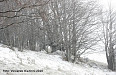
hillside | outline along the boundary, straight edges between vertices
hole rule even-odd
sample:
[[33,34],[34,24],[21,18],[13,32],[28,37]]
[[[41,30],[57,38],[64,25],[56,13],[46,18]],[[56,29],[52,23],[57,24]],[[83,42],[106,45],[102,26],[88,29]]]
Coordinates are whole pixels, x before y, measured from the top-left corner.
[[[91,66],[91,67],[87,64],[86,63],[74,64],[63,60],[61,56],[59,55],[49,54],[45,54],[47,53],[43,51],[41,52],[36,52],[28,50],[24,50],[23,52],[16,51],[18,50],[16,48],[15,51],[11,50],[12,49],[6,48],[8,47],[4,45],[0,45],[0,75],[116,75],[115,73],[109,71],[108,69],[104,68],[95,67]],[[37,72],[35,72],[33,71],[37,71]],[[40,72],[38,72],[38,71],[42,71]],[[6,71],[7,69],[7,72],[5,72]],[[19,72],[14,72],[17,71]],[[3,71],[4,69],[4,72]]]

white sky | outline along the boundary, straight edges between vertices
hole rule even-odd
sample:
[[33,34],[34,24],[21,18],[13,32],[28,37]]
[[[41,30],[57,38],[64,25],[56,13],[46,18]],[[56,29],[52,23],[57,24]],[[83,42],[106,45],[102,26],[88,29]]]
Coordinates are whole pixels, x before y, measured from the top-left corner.
[[108,5],[110,4],[111,1],[111,6],[115,11],[116,9],[116,0],[96,0],[99,1],[100,4],[103,5],[104,9],[108,9]]

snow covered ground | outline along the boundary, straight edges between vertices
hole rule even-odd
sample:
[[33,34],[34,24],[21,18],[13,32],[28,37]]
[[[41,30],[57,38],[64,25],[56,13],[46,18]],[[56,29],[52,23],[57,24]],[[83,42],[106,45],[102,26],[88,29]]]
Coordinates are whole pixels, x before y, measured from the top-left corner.
[[102,52],[95,52],[88,54],[90,53],[82,55],[82,57],[89,58],[91,60],[97,61],[103,63],[107,65],[107,61],[105,53],[105,51],[100,51]]
[[[28,50],[26,50],[22,52],[17,51],[17,49],[14,51],[8,48],[7,47],[7,46],[0,45],[0,75],[116,75],[116,73],[112,72],[111,72],[107,69],[100,68],[98,67],[91,67],[86,64],[75,64],[62,60],[62,57],[60,55],[46,54],[46,52],[36,52]],[[19,72],[10,72],[12,71],[21,71]],[[26,72],[30,70],[32,72]],[[44,71],[42,72],[38,72],[39,71]],[[36,71],[37,71],[37,72],[33,72]]]

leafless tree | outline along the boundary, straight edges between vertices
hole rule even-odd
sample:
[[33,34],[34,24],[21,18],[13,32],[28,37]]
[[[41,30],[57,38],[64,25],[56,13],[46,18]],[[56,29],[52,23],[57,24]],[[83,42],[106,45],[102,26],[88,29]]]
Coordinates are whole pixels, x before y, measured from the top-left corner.
[[80,56],[93,46],[99,41],[97,38],[98,37],[91,37],[92,35],[92,31],[93,33],[96,28],[96,24],[97,26],[98,24],[97,16],[99,15],[99,10],[97,6],[96,2],[92,1],[86,1],[88,0],[83,1],[79,0],[4,0],[0,1],[0,7],[4,7],[2,8],[0,8],[0,35],[3,37],[0,37],[1,44],[2,43],[9,45],[13,47],[18,47],[20,51],[23,51],[24,48],[29,49],[34,51],[39,49],[36,48],[39,48],[40,50],[44,49],[49,45],[51,49],[52,47],[52,52],[59,50],[66,51],[66,60],[68,61],[75,62],[77,58],[80,58]]
[[116,16],[115,14],[116,12],[112,10],[114,9],[111,8],[111,5],[109,5],[109,11],[108,9],[107,13],[103,13],[101,20],[103,25],[103,29],[104,39],[105,48],[107,61],[108,65],[108,68],[114,71],[116,71],[116,54],[115,56],[116,49],[114,48],[116,44],[116,38],[115,40],[116,32],[115,22]]

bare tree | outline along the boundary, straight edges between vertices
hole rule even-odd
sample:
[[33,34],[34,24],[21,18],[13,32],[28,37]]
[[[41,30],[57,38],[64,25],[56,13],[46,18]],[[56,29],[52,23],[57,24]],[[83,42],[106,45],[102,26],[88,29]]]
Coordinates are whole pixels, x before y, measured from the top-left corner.
[[115,20],[116,18],[115,11],[112,10],[111,5],[109,5],[109,8],[108,13],[103,13],[101,21],[102,21],[103,27],[104,42],[105,46],[106,55],[108,66],[108,68],[114,71],[116,71],[116,60],[115,62],[116,59],[116,55],[115,54],[116,50],[115,52],[116,49],[114,47],[116,44],[115,45],[116,41],[115,37],[116,35]]
[[0,8],[0,30],[3,32],[0,32],[2,37],[0,37],[0,41],[3,41],[3,43],[9,45],[13,47],[18,47],[21,52],[24,48],[36,51],[39,45],[41,50],[44,49],[49,45],[53,52],[57,50],[66,51],[66,60],[68,61],[75,62],[77,58],[80,58],[80,56],[93,46],[98,42],[98,41],[97,37],[91,37],[95,29],[97,24],[98,24],[97,16],[99,15],[99,10],[97,6],[96,2],[92,1],[70,0],[24,0],[2,0],[0,6],[5,8]]

